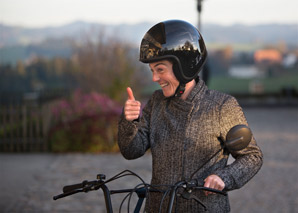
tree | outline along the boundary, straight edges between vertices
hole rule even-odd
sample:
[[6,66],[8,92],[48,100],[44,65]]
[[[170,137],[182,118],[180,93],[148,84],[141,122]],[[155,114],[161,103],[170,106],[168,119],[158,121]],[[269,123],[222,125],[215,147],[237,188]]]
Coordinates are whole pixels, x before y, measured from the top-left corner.
[[135,74],[138,68],[136,61],[136,52],[129,44],[114,38],[106,38],[104,33],[100,33],[97,40],[93,42],[90,37],[85,39],[85,41],[81,47],[77,47],[73,59],[78,75],[78,80],[83,90],[89,92],[94,91],[105,94],[117,101],[123,101],[125,91],[127,86],[132,86],[136,85],[140,82],[137,74]]

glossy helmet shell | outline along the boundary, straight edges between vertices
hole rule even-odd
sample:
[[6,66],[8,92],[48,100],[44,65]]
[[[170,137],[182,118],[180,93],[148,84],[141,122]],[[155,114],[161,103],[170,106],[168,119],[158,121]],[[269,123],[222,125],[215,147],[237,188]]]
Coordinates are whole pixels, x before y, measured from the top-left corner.
[[203,39],[199,31],[194,26],[187,22],[179,20],[170,20],[161,22],[153,26],[143,37],[140,48],[140,61],[144,63],[150,63],[166,59],[173,61],[173,70],[175,75],[179,82],[185,84],[197,77],[207,58],[207,50]]

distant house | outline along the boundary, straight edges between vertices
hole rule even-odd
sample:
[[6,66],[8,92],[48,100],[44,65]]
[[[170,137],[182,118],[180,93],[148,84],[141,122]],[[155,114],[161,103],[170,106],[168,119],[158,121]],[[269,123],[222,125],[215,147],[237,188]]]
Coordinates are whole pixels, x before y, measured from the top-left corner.
[[276,64],[280,64],[282,61],[282,56],[280,52],[276,50],[272,49],[262,49],[264,50],[259,50],[254,53],[254,59],[257,64],[262,63]]
[[293,54],[295,53],[290,53],[288,54],[287,54],[284,58],[282,63],[284,67],[289,68],[294,67],[297,62],[298,62],[298,58],[297,55]]
[[237,78],[249,78],[260,77],[260,73],[261,74],[256,66],[252,65],[234,65],[230,67],[228,72],[230,76]]

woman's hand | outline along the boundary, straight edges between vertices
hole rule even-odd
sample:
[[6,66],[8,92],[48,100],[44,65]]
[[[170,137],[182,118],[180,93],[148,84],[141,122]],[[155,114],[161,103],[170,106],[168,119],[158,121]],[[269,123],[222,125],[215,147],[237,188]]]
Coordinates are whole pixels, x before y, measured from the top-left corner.
[[[216,189],[221,191],[225,188],[225,184],[222,179],[218,176],[213,174],[213,175],[208,176],[204,181],[205,181],[204,187],[206,187]],[[207,191],[205,191],[205,194],[206,196],[210,194],[214,194],[214,193]]]
[[139,118],[141,108],[141,104],[140,102],[135,100],[133,93],[133,92],[129,86],[127,89],[128,98],[126,102],[125,101],[124,111],[125,119],[128,121],[132,121]]

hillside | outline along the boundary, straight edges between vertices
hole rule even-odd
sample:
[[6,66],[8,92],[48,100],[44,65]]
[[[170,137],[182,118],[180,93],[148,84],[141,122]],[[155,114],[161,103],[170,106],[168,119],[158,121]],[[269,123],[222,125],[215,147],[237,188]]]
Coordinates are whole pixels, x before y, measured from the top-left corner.
[[[9,26],[4,24],[0,24],[0,63],[14,63],[18,60],[24,60],[35,55],[47,57],[52,57],[56,56],[63,57],[69,57],[72,51],[73,46],[73,42],[80,42],[87,38],[95,39],[102,32],[108,37],[115,37],[131,43],[137,48],[144,34],[154,24],[150,23],[140,23],[132,25],[127,24],[109,25],[98,23],[93,23],[79,21],[56,27],[32,28],[27,28],[16,26]],[[212,24],[205,24],[202,29],[202,33],[205,41],[211,48],[213,44],[246,45],[251,47],[261,47],[270,44],[276,44],[282,42],[288,46],[293,47],[298,47],[298,27],[294,24],[278,24],[256,25],[252,26],[244,25],[238,25],[224,26]]]
[[[146,30],[154,24],[150,23],[142,23],[131,25],[127,24],[109,25],[98,23],[93,23],[79,21],[57,27],[33,28],[25,28],[0,24],[0,30],[1,34],[0,41],[0,47],[15,45],[37,43],[49,38],[54,38],[71,37],[79,40],[84,34],[91,34],[101,30],[105,31],[108,35],[119,36],[126,40],[139,43]],[[284,24],[250,25],[239,25],[224,26],[213,24],[204,24],[202,35],[207,42],[241,43],[261,42],[259,43],[275,43],[282,40],[289,45],[298,45],[298,26],[294,24]]]

